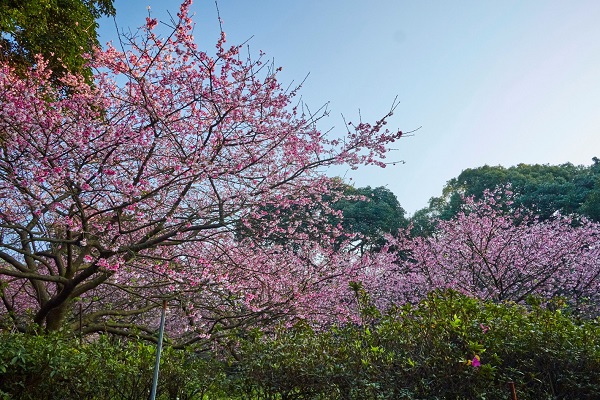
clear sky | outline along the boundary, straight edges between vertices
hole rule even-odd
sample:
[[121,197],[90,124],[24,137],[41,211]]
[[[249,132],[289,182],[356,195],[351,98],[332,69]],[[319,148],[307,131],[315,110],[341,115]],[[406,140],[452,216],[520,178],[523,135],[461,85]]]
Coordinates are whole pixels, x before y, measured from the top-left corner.
[[[230,45],[248,41],[253,55],[263,50],[283,71],[279,76],[282,83],[300,82],[310,74],[301,91],[302,99],[314,110],[329,101],[330,117],[321,122],[321,129],[343,128],[341,113],[349,120],[357,120],[359,109],[364,121],[373,121],[386,114],[396,95],[401,102],[388,126],[408,131],[421,127],[413,136],[401,140],[389,159],[407,162],[384,168],[364,168],[357,171],[335,170],[332,174],[343,176],[358,186],[386,186],[395,193],[403,207],[410,213],[425,206],[430,197],[440,195],[444,184],[465,169],[484,165],[549,164],[571,163],[589,165],[593,156],[600,156],[600,0],[459,0],[455,1],[429,0],[295,0],[219,0],[218,5]],[[151,0],[116,0],[116,23],[122,30],[143,25],[149,6],[153,17],[168,21],[167,9],[175,16],[179,1]],[[217,12],[214,0],[195,0],[196,39],[202,49],[212,49],[218,34]],[[101,43],[116,38],[114,21],[103,19],[100,23]]]

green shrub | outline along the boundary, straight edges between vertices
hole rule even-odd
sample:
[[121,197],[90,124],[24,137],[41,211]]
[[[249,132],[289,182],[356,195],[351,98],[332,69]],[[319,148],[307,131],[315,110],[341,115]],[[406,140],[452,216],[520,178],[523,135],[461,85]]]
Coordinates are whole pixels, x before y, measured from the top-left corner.
[[[209,399],[261,399],[270,400],[311,399],[509,399],[508,382],[515,382],[519,400],[564,399],[600,399],[600,323],[596,321],[578,321],[560,309],[560,305],[544,309],[534,301],[527,307],[514,304],[493,304],[449,291],[432,293],[418,305],[398,307],[383,316],[367,304],[362,305],[364,324],[339,327],[316,331],[305,323],[284,327],[270,334],[253,331],[230,339],[238,344],[232,347],[235,357],[225,360],[210,354],[175,350],[167,346],[162,355],[158,394],[158,399],[202,400]],[[147,399],[150,388],[155,354],[155,345],[132,340],[121,341],[102,336],[92,342],[80,344],[76,340],[56,334],[41,336],[3,333],[0,337],[0,399]],[[359,301],[368,303],[368,297],[360,292]]]
[[[599,324],[595,321],[578,322],[558,310],[552,311],[536,305],[528,308],[514,304],[496,304],[477,300],[454,292],[433,293],[418,305],[398,308],[365,326],[350,326],[317,333],[304,324],[290,329],[283,329],[273,336],[258,336],[244,344],[238,370],[245,381],[246,393],[253,393],[257,398],[306,399],[310,398],[329,399],[503,399],[509,396],[508,382],[515,382],[519,400],[536,399],[600,399],[600,361]],[[471,365],[476,355],[481,366]]]
[[[0,399],[97,399],[139,400],[147,398],[151,388],[156,346],[151,344],[135,341],[117,341],[103,336],[92,342],[79,345],[77,341],[59,334],[52,334],[40,336],[17,334],[2,334],[0,338]],[[224,364],[216,360],[202,358],[192,352],[176,351],[167,346],[162,353],[157,399],[203,400],[205,394],[219,392],[224,380]]]
[[93,382],[86,381],[83,372],[90,362],[87,355],[81,352],[74,346],[66,342],[58,335],[39,336],[15,334],[11,335],[5,334],[0,339],[2,346],[0,346],[0,390],[6,398],[35,399],[47,399],[72,398],[75,392],[84,397],[92,398],[94,391]]

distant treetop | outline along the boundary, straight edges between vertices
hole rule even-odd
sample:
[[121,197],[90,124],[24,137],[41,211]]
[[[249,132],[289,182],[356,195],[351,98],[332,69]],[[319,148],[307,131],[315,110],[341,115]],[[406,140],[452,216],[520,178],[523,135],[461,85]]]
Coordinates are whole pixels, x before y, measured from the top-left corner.
[[482,199],[485,189],[492,190],[498,187],[510,185],[515,194],[515,206],[524,207],[534,212],[542,220],[549,219],[558,212],[564,215],[573,214],[581,215],[595,221],[600,221],[600,159],[594,157],[592,166],[576,166],[570,163],[558,165],[539,165],[521,164],[507,168],[500,166],[485,166],[464,170],[459,176],[448,181],[443,190],[442,196],[431,198],[428,207],[416,212],[412,219],[413,223],[425,234],[432,229],[431,219],[451,220],[460,210],[465,197],[473,196],[477,200]]

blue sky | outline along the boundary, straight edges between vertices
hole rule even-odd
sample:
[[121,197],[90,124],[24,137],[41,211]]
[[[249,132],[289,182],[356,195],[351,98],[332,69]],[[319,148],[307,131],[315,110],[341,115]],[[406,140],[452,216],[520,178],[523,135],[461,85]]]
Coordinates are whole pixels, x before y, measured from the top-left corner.
[[[256,55],[261,49],[284,71],[279,75],[281,83],[300,82],[310,73],[301,91],[302,99],[314,110],[329,101],[330,117],[321,122],[321,129],[343,128],[341,113],[349,120],[356,120],[359,109],[364,121],[374,121],[386,113],[397,95],[400,103],[389,125],[407,131],[422,127],[412,136],[401,140],[388,160],[403,160],[407,163],[381,169],[335,170],[331,174],[343,176],[356,186],[386,186],[395,193],[403,207],[410,213],[425,206],[430,197],[440,195],[444,184],[465,169],[484,165],[549,164],[571,163],[589,165],[593,156],[600,155],[600,1],[526,0],[449,1],[387,0],[311,0],[299,1],[253,0],[220,0],[218,4],[229,44],[238,44],[249,39],[250,51]],[[119,28],[134,28],[143,24],[150,5],[152,16],[167,21],[167,9],[175,16],[179,1],[139,0],[115,0]],[[195,37],[202,49],[213,48],[218,32],[217,12],[214,1],[194,0]],[[101,43],[116,38],[114,22],[101,19]]]

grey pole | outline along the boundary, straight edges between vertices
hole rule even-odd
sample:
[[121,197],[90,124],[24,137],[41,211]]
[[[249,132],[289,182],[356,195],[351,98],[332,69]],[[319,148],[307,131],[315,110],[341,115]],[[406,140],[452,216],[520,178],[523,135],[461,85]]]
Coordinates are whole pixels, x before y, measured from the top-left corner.
[[150,396],[150,400],[155,400],[156,396],[157,387],[159,372],[159,366],[161,354],[163,338],[164,328],[165,323],[166,303],[166,299],[163,303],[160,326],[159,331],[159,336],[157,346],[157,350],[153,378],[152,388]]

